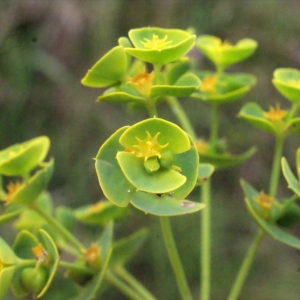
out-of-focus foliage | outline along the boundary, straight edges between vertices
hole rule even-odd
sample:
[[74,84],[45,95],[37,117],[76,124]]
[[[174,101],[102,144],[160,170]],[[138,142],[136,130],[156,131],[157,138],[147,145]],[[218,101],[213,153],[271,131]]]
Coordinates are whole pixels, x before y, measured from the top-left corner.
[[[104,103],[94,103],[100,91],[82,87],[80,81],[87,69],[109,49],[117,45],[118,36],[126,35],[131,28],[150,26],[185,29],[191,26],[197,35],[207,34],[218,36],[233,43],[245,37],[256,40],[259,46],[254,56],[243,64],[231,67],[233,71],[254,74],[258,80],[257,86],[242,100],[257,102],[265,110],[283,99],[271,84],[272,72],[279,67],[300,69],[299,13],[300,2],[296,0],[263,0],[259,1],[237,0],[172,0],[168,1],[148,0],[52,0],[0,0],[0,149],[36,136],[45,135],[50,137],[51,143],[50,155],[55,157],[56,167],[50,186],[56,204],[66,204],[76,207],[95,203],[103,196],[99,189],[92,158],[96,155],[98,148],[117,128],[135,123],[147,115],[143,110],[129,110]],[[213,255],[216,259],[213,268],[215,286],[214,299],[224,299],[231,283],[223,280],[225,276],[229,278],[235,275],[243,253],[251,240],[253,225],[246,217],[239,177],[243,177],[254,186],[263,188],[267,183],[273,145],[267,134],[258,131],[236,117],[243,103],[238,102],[221,108],[221,134],[226,132],[234,152],[241,153],[253,145],[258,145],[258,151],[252,159],[240,167],[220,172],[215,179],[216,192],[214,196]],[[299,298],[299,279],[294,257],[299,253],[276,244],[276,249],[272,241],[266,240],[262,248],[264,254],[257,260],[249,279],[249,288],[245,287],[243,299],[254,299],[258,289],[261,299],[290,300]],[[164,249],[157,245],[163,240],[158,233],[137,257],[132,269],[148,287],[159,291],[157,297],[164,299],[174,299],[175,290],[172,285],[173,277],[160,288],[161,278],[170,272]],[[181,242],[179,247],[191,283],[197,288],[197,253],[193,241],[198,220],[196,216],[191,218],[181,217],[174,222],[175,231]],[[210,108],[199,101],[182,99],[182,103],[200,136],[207,137]],[[123,237],[148,221],[153,230],[157,229],[151,217],[145,218],[143,214],[132,210],[133,217],[120,227],[119,234]],[[283,152],[288,161],[293,161],[297,142],[291,135]],[[211,63],[192,49],[190,53],[196,60],[200,69],[211,69]],[[166,106],[159,106],[159,116],[175,121]],[[119,295],[112,292],[104,299],[121,299]],[[11,240],[9,230],[1,229],[1,235]],[[285,256],[284,263],[277,259],[278,255]],[[154,270],[154,279],[150,275],[146,269]],[[265,271],[256,273],[256,267]],[[154,265],[149,265],[154,255]],[[59,281],[56,288],[59,295]]]

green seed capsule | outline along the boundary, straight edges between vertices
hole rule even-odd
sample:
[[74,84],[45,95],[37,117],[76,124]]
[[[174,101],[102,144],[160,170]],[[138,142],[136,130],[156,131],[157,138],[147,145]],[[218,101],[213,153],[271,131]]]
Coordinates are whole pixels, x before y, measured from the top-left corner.
[[45,285],[47,281],[48,276],[48,272],[45,268],[40,266],[41,267],[36,268],[32,268],[28,267],[23,269],[20,276],[20,282],[24,290],[35,295],[36,295],[42,290]]

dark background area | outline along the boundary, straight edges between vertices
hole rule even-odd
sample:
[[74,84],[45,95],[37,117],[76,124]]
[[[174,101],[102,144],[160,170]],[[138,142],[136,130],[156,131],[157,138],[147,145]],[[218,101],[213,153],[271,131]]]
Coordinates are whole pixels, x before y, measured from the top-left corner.
[[[132,124],[148,116],[143,110],[131,110],[126,107],[94,102],[102,90],[83,87],[79,82],[85,73],[104,53],[117,44],[118,37],[127,35],[129,29],[147,26],[186,29],[193,26],[197,35],[210,34],[234,42],[247,37],[257,40],[259,46],[254,55],[244,62],[232,67],[229,71],[250,73],[256,76],[258,81],[254,89],[241,100],[221,107],[220,122],[220,136],[226,136],[233,153],[240,153],[255,145],[259,151],[243,165],[216,173],[213,178],[213,279],[213,300],[225,299],[236,274],[243,256],[256,232],[256,224],[248,217],[239,183],[241,177],[248,181],[258,189],[267,191],[273,152],[274,141],[271,136],[252,127],[236,117],[239,110],[246,101],[256,101],[266,110],[272,105],[280,103],[282,107],[289,107],[289,103],[276,91],[271,82],[273,70],[280,67],[300,69],[300,1],[293,0],[142,0],[0,0],[0,149],[40,135],[48,135],[51,141],[50,156],[55,157],[55,172],[49,187],[56,205],[67,205],[73,208],[97,202],[102,196],[94,169],[93,159],[102,143],[119,127]],[[241,295],[240,300],[294,300],[300,298],[299,251],[280,244],[267,237],[261,246],[249,277]],[[161,300],[178,299],[177,290],[160,233],[157,219],[132,209],[130,216],[116,226],[116,237],[125,236],[144,226],[148,226],[153,234],[145,246],[128,267]],[[175,236],[193,291],[197,296],[199,285],[197,244],[199,215],[172,218]],[[194,99],[180,99],[181,103],[187,112],[200,137],[208,137],[210,122],[210,106]],[[294,166],[295,150],[299,147],[299,136],[288,137],[283,153]],[[167,106],[163,104],[158,107],[159,116],[177,122]],[[194,49],[200,69],[212,68],[211,64]],[[0,235],[12,242],[16,232],[0,229]],[[279,197],[290,195],[282,178],[279,189]],[[79,234],[85,242],[88,238],[90,228],[80,227]],[[103,299],[125,299],[122,295],[112,291]],[[188,199],[197,200],[199,191],[195,190]],[[61,294],[61,286],[57,283],[52,286]],[[299,228],[292,231],[299,236]]]

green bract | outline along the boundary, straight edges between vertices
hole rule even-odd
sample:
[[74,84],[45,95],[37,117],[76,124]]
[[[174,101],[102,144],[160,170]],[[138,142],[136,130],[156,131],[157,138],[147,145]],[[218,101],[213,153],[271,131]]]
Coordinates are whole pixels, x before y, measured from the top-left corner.
[[119,207],[115,206],[111,202],[107,201],[100,201],[95,204],[81,207],[75,210],[74,214],[76,219],[81,222],[85,224],[92,225],[104,225],[108,223],[108,221],[112,220],[116,220],[124,216],[125,211]]
[[[106,197],[115,204],[119,206],[126,206],[129,202],[138,199],[135,195],[138,191],[143,191],[142,195],[153,194],[159,194],[170,193],[170,199],[173,201],[177,199],[184,199],[190,192],[193,188],[197,180],[198,164],[198,155],[196,149],[185,132],[176,125],[162,119],[156,118],[151,118],[138,123],[129,127],[123,127],[113,134],[103,145],[100,149],[96,157],[96,169],[98,176],[100,185]],[[153,213],[144,207],[140,207],[140,209]],[[149,201],[157,201],[152,196]],[[196,210],[199,210],[199,206],[195,205]],[[161,201],[167,205],[167,201]],[[159,213],[155,210],[155,214]]]
[[154,85],[151,78],[147,72],[138,73],[138,74],[125,84],[118,87],[113,87],[105,91],[102,95],[98,97],[98,101],[114,103],[129,103],[129,102],[146,104],[147,100],[150,98],[169,96],[183,97],[191,95],[200,86],[200,81],[196,75],[189,73],[184,74],[177,79],[173,85],[166,84],[162,84]]
[[288,184],[288,188],[289,188],[296,194],[300,197],[300,147],[297,151],[296,160],[296,166],[298,177],[298,178],[294,175],[286,159],[287,158],[282,158],[282,170],[285,178]]
[[[14,243],[13,248],[16,254],[23,259],[31,259],[35,258],[38,264],[44,268],[41,272],[40,276],[35,277],[32,271],[26,271],[27,275],[23,274],[23,268],[19,269],[13,279],[12,286],[13,293],[19,298],[26,296],[29,292],[32,293],[38,292],[37,299],[43,296],[49,287],[57,270],[59,259],[58,251],[54,242],[48,233],[45,230],[41,229],[39,231],[42,243],[32,234],[29,231],[25,230],[20,231]],[[29,283],[28,278],[26,280],[25,276],[29,277],[33,280],[37,279],[37,282],[32,285]]]
[[12,250],[2,238],[0,236],[0,300],[5,295],[11,283],[11,281],[15,272],[16,268],[16,264],[17,258],[15,254]]
[[287,68],[279,68],[274,71],[273,75],[274,77],[272,81],[274,85],[277,89],[282,95],[296,104],[300,105],[300,71],[295,69]]
[[270,219],[267,219],[262,216],[261,211],[257,202],[260,195],[251,185],[244,181],[242,181],[241,184],[245,195],[245,199],[247,207],[251,215],[257,224],[268,234],[276,240],[295,248],[300,249],[300,239],[282,230],[275,222],[281,215],[281,205],[276,201],[271,209]]
[[0,152],[0,174],[10,176],[21,175],[25,175],[40,164],[46,156],[48,152],[50,144],[49,138],[45,136],[40,136],[42,137],[35,138],[20,144],[16,144],[5,149]]
[[145,28],[133,29],[129,31],[129,37],[131,41],[135,48],[125,48],[125,51],[134,57],[146,62],[152,63],[154,65],[158,65],[160,66],[170,62],[176,61],[187,53],[194,45],[196,36],[192,35],[185,31],[176,29],[163,29],[159,28],[143,27]]
[[52,176],[53,172],[54,162],[52,158],[48,163],[44,163],[42,168],[35,173],[32,177],[25,181],[21,184],[15,183],[17,184],[12,184],[12,188],[9,188],[8,194],[6,196],[3,200],[7,202],[7,204],[14,203],[20,205],[29,205],[35,201],[38,197],[45,189],[48,183]]
[[121,46],[117,46],[112,49],[107,53],[89,70],[85,76],[81,81],[83,85],[91,87],[102,87],[116,85],[122,84],[120,83],[125,80],[125,76],[127,68],[127,57],[123,47]]
[[197,72],[196,71],[196,75],[201,79],[201,84],[196,92],[191,96],[206,101],[218,103],[233,101],[242,97],[249,92],[251,88],[255,85],[257,79],[253,76],[248,74],[223,74],[219,76],[212,72],[207,71]]
[[242,163],[248,159],[256,152],[256,148],[252,147],[247,151],[239,155],[233,155],[229,153],[220,153],[200,152],[200,159],[202,163],[208,163],[212,165],[216,168],[219,169],[228,168]]
[[263,111],[259,105],[255,103],[250,102],[243,107],[239,113],[239,117],[244,119],[251,124],[263,130],[267,131],[276,135],[279,134],[300,133],[300,118],[291,118],[293,119],[288,118],[288,111],[281,110],[278,104],[275,108],[271,107],[269,111]]
[[241,61],[253,54],[257,47],[257,42],[251,39],[243,39],[238,41],[236,45],[232,45],[226,41],[222,42],[220,38],[214,36],[208,35],[204,35],[197,38],[196,44],[203,53],[215,64],[217,68],[223,69],[231,65]]

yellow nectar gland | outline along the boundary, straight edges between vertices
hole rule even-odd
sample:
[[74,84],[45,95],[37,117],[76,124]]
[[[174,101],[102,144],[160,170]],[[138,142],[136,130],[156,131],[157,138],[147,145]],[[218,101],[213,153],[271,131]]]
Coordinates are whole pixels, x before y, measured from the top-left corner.
[[18,182],[9,182],[6,188],[7,188],[7,193],[6,195],[2,200],[6,202],[6,204],[10,204],[12,200],[13,196],[17,191],[20,188],[21,184],[21,183],[17,181]]
[[146,38],[144,38],[145,41],[143,42],[142,40],[141,42],[145,48],[155,50],[160,50],[164,48],[173,42],[170,39],[168,42],[167,38],[168,40],[167,34],[163,39],[159,39],[158,36],[159,35],[153,34],[152,36],[152,40],[150,40]]
[[40,262],[44,262],[47,259],[48,253],[44,248],[42,244],[43,243],[39,243],[39,245],[35,247],[31,248],[32,251],[36,260]]
[[261,209],[270,211],[272,209],[274,202],[274,198],[269,196],[262,191],[256,200],[256,201],[259,205]]
[[270,110],[267,112],[263,112],[264,117],[274,122],[278,122],[282,121],[282,120],[286,114],[286,111],[280,109],[280,105],[278,103],[274,109],[274,107],[270,107]]
[[84,253],[85,256],[85,260],[90,264],[92,264],[100,258],[100,253],[101,253],[100,249],[96,244],[92,244],[89,248],[86,249]]
[[131,78],[130,79],[127,83],[128,84],[134,84],[136,87],[138,92],[142,95],[146,97],[148,97],[153,83],[154,73],[155,72],[147,73],[145,69],[144,67],[144,71],[140,72],[135,76]]
[[199,88],[200,90],[206,93],[217,93],[216,84],[217,80],[216,77],[212,76],[206,76],[202,81]]
[[205,153],[207,151],[208,147],[208,143],[206,142],[202,139],[198,139],[196,142],[196,147],[198,151],[198,153]]
[[161,158],[160,150],[161,150],[169,145],[169,143],[168,143],[164,145],[160,145],[157,140],[158,136],[161,133],[159,132],[153,137],[151,137],[150,133],[146,130],[147,136],[146,140],[142,140],[136,137],[136,138],[139,143],[139,145],[134,145],[133,147],[137,148],[140,150],[136,152],[136,156],[139,157],[144,157],[146,162],[148,158],[157,156],[155,157]]

